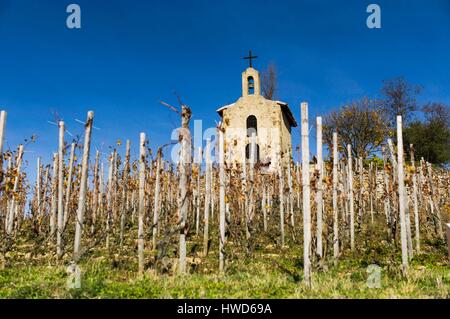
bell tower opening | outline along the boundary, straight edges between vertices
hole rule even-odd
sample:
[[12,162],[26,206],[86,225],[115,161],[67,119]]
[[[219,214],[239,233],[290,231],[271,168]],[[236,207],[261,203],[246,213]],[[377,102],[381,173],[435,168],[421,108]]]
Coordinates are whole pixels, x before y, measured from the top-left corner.
[[256,70],[252,68],[248,68],[243,72],[242,77],[242,94],[244,97],[247,96],[260,95],[260,81],[259,72]]
[[254,78],[251,76],[250,75],[247,79],[248,83],[248,95],[253,95],[254,93],[255,88],[254,83]]

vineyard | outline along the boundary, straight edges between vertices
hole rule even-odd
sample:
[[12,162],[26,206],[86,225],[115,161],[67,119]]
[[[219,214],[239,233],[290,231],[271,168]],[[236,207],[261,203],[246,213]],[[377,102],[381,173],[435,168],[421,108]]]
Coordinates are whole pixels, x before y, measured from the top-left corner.
[[[179,141],[180,151],[178,163],[165,157],[171,144],[150,150],[145,133],[126,143],[113,146],[111,154],[105,155],[91,149],[94,120],[94,112],[87,113],[83,142],[68,142],[64,122],[60,121],[54,133],[55,151],[52,163],[42,163],[40,158],[36,159],[36,180],[30,180],[23,167],[24,144],[13,150],[4,150],[4,136],[8,135],[6,113],[2,111],[0,121],[1,182],[0,206],[0,298],[318,298],[335,298],[450,297],[446,224],[450,219],[450,175],[448,170],[414,157],[414,145],[409,145],[408,162],[402,136],[402,117],[397,117],[397,134],[385,142],[379,157],[353,158],[352,145],[342,146],[338,132],[333,134],[333,144],[326,154],[322,139],[322,118],[308,119],[308,103],[301,103],[301,142],[301,162],[293,162],[270,173],[252,156],[248,162],[230,164],[222,130],[218,127],[215,141],[207,140],[204,148],[193,149],[189,126],[192,113],[188,106],[171,107],[180,117]],[[317,143],[317,154],[311,155],[309,143]],[[139,158],[131,158],[131,148],[139,149]],[[256,135],[248,139],[254,151]],[[315,141],[309,136],[311,129],[315,130]]]

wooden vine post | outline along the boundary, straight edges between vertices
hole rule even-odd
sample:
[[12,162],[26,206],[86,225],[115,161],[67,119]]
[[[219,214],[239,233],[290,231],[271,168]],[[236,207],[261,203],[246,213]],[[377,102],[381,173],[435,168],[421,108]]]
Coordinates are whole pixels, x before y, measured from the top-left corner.
[[197,168],[197,175],[196,196],[196,235],[199,235],[200,227],[200,213],[201,193],[200,189],[201,175],[202,155],[202,147],[198,147]]
[[122,189],[122,201],[121,205],[120,226],[120,245],[122,248],[124,241],[124,231],[126,219],[127,212],[128,206],[127,208],[128,198],[128,185],[130,166],[130,155],[131,143],[128,139],[126,142],[126,148],[124,168],[123,172],[122,181],[123,186]]
[[336,132],[333,132],[333,196],[332,200],[333,210],[333,256],[336,261],[339,255],[339,231],[338,208],[338,178],[339,180],[338,173],[338,137]]
[[179,137],[181,144],[181,152],[179,170],[180,175],[179,186],[179,197],[178,201],[179,213],[179,268],[179,274],[186,274],[186,249],[187,221],[189,202],[188,198],[189,194],[188,190],[189,186],[189,178],[191,159],[191,140],[189,128],[189,124],[191,116],[191,110],[186,105],[182,105],[181,120],[181,127]]
[[431,213],[434,223],[437,235],[438,235],[441,240],[444,240],[444,234],[442,228],[442,220],[439,206],[437,198],[437,192],[433,183],[432,170],[431,164],[427,162],[426,165],[428,178],[428,182],[430,190],[429,200]]
[[[39,156],[37,159],[37,167],[36,186],[36,217],[39,217],[41,214],[41,159]],[[1,157],[1,153],[0,155]]]
[[69,163],[69,168],[67,180],[67,185],[65,197],[64,217],[63,220],[64,229],[65,229],[69,218],[70,196],[71,196],[72,186],[73,167],[74,163],[75,143],[72,143],[71,146],[70,156]]
[[64,141],[65,125],[63,121],[59,121],[59,137],[58,160],[58,203],[57,226],[57,256],[60,257],[62,256],[64,247],[63,246],[62,240],[64,221],[64,159]]
[[250,152],[249,175],[249,183],[248,202],[247,211],[245,216],[246,232],[246,238],[248,242],[251,237],[251,230],[252,226],[251,225],[253,217],[254,209],[254,169],[256,161],[256,136],[255,132],[252,132],[251,137]]
[[348,181],[349,203],[350,225],[350,234],[351,250],[353,251],[355,248],[355,240],[354,219],[354,203],[353,182],[353,175],[352,156],[352,152],[351,145],[349,144],[347,145],[348,157]]
[[138,273],[141,277],[144,272],[144,225],[145,203],[144,199],[145,193],[145,165],[146,150],[145,146],[146,142],[146,137],[145,133],[140,133],[139,154],[139,195],[138,218]]
[[87,116],[87,120],[85,126],[85,137],[84,141],[82,162],[81,171],[81,176],[79,196],[78,206],[76,219],[76,223],[74,246],[74,260],[76,261],[79,259],[81,250],[81,240],[83,228],[84,215],[85,213],[87,200],[86,199],[87,188],[88,188],[87,182],[88,178],[89,160],[91,137],[94,115],[94,111],[89,111]]
[[13,186],[12,199],[11,198],[9,209],[7,221],[7,227],[6,232],[9,238],[12,235],[14,227],[15,213],[17,202],[15,195],[18,191],[20,176],[20,172],[22,163],[24,147],[23,145],[19,145],[18,153],[16,161],[15,177]]
[[358,217],[358,222],[360,226],[361,227],[363,219],[364,201],[364,174],[363,161],[362,157],[358,157],[358,165],[359,185],[359,197],[358,202],[359,200]]
[[289,213],[292,230],[295,226],[295,219],[293,205],[293,185],[291,169],[291,160],[289,156],[289,159],[287,167],[288,187],[289,192],[287,200],[289,208]]
[[322,117],[317,117],[316,121],[317,127],[317,163],[318,177],[316,197],[317,216],[316,235],[317,238],[316,253],[322,259],[323,251],[322,237],[323,229],[323,215],[322,217],[323,209],[323,165],[322,134]]
[[307,285],[311,287],[312,283],[311,278],[311,263],[310,259],[311,247],[311,217],[310,194],[310,181],[309,146],[309,136],[308,113],[308,104],[304,101],[301,105],[301,136],[302,144],[301,142],[302,152],[302,178],[303,200],[303,226],[304,240],[303,244],[304,256],[304,278]]
[[281,158],[281,151],[280,149],[279,158],[280,158],[278,166],[279,189],[279,199],[280,221],[280,231],[281,241],[280,243],[282,247],[284,246],[285,242],[285,229],[284,225],[285,221],[284,222],[285,217],[284,208],[284,172],[282,163]]
[[92,212],[92,216],[91,229],[90,231],[91,235],[93,235],[95,231],[95,227],[98,213],[100,205],[99,204],[100,199],[99,190],[99,165],[100,153],[97,149],[96,154],[94,168],[93,184],[94,190],[93,188]]
[[417,176],[415,164],[414,151],[413,144],[410,144],[410,157],[412,169],[412,179],[413,185],[412,196],[414,213],[415,235],[416,253],[420,253],[420,239],[419,210],[418,195]]
[[53,238],[55,234],[57,222],[56,223],[57,213],[57,199],[58,183],[56,177],[58,173],[58,157],[57,153],[53,153],[53,158],[52,181],[51,198],[50,221],[50,236],[53,240]]
[[226,212],[225,199],[225,179],[224,146],[224,134],[221,128],[219,128],[219,271],[222,275],[224,273],[225,263],[225,216]]
[[209,234],[209,214],[211,198],[211,141],[209,137],[206,141],[206,147],[205,170],[206,168],[205,177],[205,192],[204,215],[204,222],[203,251],[203,256],[207,256],[208,252]]
[[398,170],[397,174],[398,178],[399,208],[400,222],[401,246],[402,254],[402,269],[404,274],[406,274],[408,267],[408,255],[406,221],[405,210],[406,198],[404,180],[403,153],[403,146],[402,123],[402,117],[397,115],[397,146],[398,150],[397,155],[398,155],[397,166]]
[[114,164],[114,153],[111,153],[110,156],[109,160],[108,179],[107,183],[106,204],[106,210],[107,208],[106,217],[106,228],[105,226],[106,234],[106,248],[109,249],[110,235],[110,226],[112,217],[113,193],[113,174],[114,168],[113,170]]
[[159,202],[160,192],[161,172],[162,150],[163,149],[159,148],[157,153],[156,162],[156,170],[155,187],[155,191],[153,213],[152,237],[152,249],[155,250],[157,249],[157,242],[156,244],[158,230],[159,216]]

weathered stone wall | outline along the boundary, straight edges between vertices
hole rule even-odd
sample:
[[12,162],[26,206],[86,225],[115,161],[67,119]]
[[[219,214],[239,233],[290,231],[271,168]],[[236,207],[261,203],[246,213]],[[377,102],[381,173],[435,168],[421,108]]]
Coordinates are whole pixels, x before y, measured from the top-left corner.
[[277,102],[268,100],[260,95],[250,95],[242,97],[235,103],[223,111],[223,126],[225,129],[225,143],[227,148],[226,152],[231,152],[230,156],[233,163],[243,163],[245,155],[245,151],[246,145],[250,143],[250,138],[247,138],[247,118],[253,114],[257,120],[257,144],[259,145],[260,157],[261,162],[266,163],[271,162],[270,168],[275,170],[278,164],[280,151],[283,156],[283,161],[287,161],[291,152],[291,138],[289,125],[286,118]]

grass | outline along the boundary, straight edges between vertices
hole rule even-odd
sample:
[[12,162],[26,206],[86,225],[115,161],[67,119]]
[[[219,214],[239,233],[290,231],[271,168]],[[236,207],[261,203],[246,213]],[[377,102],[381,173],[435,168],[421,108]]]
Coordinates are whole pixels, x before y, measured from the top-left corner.
[[[143,277],[139,278],[136,274],[137,265],[135,256],[121,255],[109,255],[105,252],[98,251],[81,262],[82,277],[80,289],[67,289],[67,279],[66,266],[52,257],[37,260],[23,254],[8,257],[15,261],[0,271],[0,298],[450,298],[450,273],[447,260],[445,243],[433,241],[423,243],[423,253],[414,257],[411,262],[407,277],[403,277],[400,271],[400,255],[391,245],[381,241],[377,241],[367,248],[358,247],[357,252],[344,254],[336,266],[331,262],[314,271],[312,288],[306,287],[302,281],[302,249],[300,245],[281,249],[274,245],[261,246],[255,250],[252,258],[234,255],[228,264],[225,276],[218,276],[215,250],[211,252],[207,259],[197,258],[195,270],[189,275],[181,276],[168,274],[156,275],[150,268]],[[381,288],[368,288],[367,281],[369,274],[366,268],[371,264],[376,264],[381,267]]]

